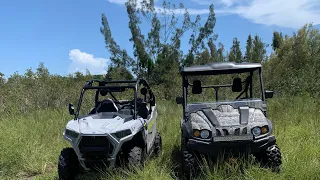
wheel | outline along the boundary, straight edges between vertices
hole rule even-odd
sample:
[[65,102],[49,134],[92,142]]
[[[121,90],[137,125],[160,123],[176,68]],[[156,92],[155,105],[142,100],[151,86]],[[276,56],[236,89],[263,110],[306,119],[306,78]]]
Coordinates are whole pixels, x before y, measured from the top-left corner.
[[141,166],[143,162],[144,154],[144,152],[142,148],[137,146],[135,146],[129,151],[128,156],[128,162],[129,166]]
[[58,172],[59,180],[74,180],[79,170],[79,164],[77,156],[75,152],[72,148],[66,148],[62,150],[60,156],[59,155],[58,168]]
[[182,161],[182,167],[183,179],[190,180],[188,179],[192,179],[195,174],[196,170],[195,165],[196,161],[196,157],[194,153],[193,152],[188,150],[185,143],[185,139],[183,138],[181,139],[181,143]]
[[264,152],[257,155],[256,157],[260,162],[261,160],[261,165],[268,168],[271,168],[273,172],[279,173],[281,168],[282,160],[280,149],[278,146],[278,145],[275,144],[267,148]]
[[162,140],[161,136],[159,132],[157,132],[154,143],[154,152],[155,156],[157,156],[161,155],[162,151]]

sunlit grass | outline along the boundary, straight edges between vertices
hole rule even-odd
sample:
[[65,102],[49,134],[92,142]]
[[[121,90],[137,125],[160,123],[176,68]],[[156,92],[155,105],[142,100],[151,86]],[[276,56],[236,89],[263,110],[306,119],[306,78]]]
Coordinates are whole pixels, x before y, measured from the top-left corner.
[[[320,126],[319,106],[308,98],[294,98],[290,99],[277,99],[269,100],[268,106],[269,110],[268,114],[274,125],[277,142],[281,149],[283,160],[282,170],[280,174],[273,173],[267,169],[261,169],[257,163],[252,160],[244,161],[240,159],[235,164],[231,165],[225,161],[221,161],[214,163],[209,160],[203,162],[198,179],[317,179],[320,175],[320,139],[319,124]],[[28,113],[26,116],[14,115],[6,117],[0,120],[0,179],[13,179],[33,177],[35,179],[57,179],[57,162],[61,149],[70,145],[61,136],[67,121],[72,118],[66,109],[36,111]],[[180,140],[180,121],[182,114],[182,108],[173,102],[164,101],[166,102],[158,102],[158,128],[162,135],[163,141],[163,154],[158,158],[152,158],[147,160],[143,169],[126,169],[104,170],[100,173],[89,173],[79,176],[79,179],[179,179],[181,175]]]

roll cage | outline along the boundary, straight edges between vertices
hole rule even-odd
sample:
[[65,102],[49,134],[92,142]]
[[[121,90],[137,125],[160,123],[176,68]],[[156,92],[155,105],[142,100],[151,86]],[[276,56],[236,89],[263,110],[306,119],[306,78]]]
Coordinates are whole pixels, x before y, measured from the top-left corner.
[[[98,99],[99,94],[100,90],[107,90],[114,99],[116,100],[116,99],[112,94],[112,92],[120,92],[125,90],[126,89],[133,89],[134,91],[134,113],[133,118],[136,119],[137,117],[137,103],[138,91],[139,85],[143,85],[143,88],[141,88],[141,94],[144,95],[144,101],[148,103],[152,106],[156,105],[155,104],[155,97],[151,89],[146,80],[139,78],[140,79],[132,80],[114,80],[116,81],[99,80],[95,79],[87,81],[86,82],[81,91],[80,97],[78,103],[77,110],[76,108],[75,116],[74,120],[77,120],[79,116],[79,110],[80,112],[83,96],[86,90],[91,89],[96,89],[95,101],[95,105],[97,105]],[[149,92],[149,99],[147,99],[147,95]],[[93,84],[98,83],[98,86]],[[120,84],[126,84],[124,85],[118,85]]]
[[[224,87],[231,87],[236,89],[235,93],[236,92],[241,92],[237,98],[237,99],[241,97],[245,92],[248,98],[248,90],[252,98],[252,78],[254,71],[258,71],[259,74],[260,86],[262,100],[265,104],[265,99],[273,96],[273,91],[264,91],[263,81],[262,74],[262,68],[260,63],[245,63],[223,62],[214,62],[216,63],[211,63],[203,65],[196,65],[188,67],[180,66],[180,74],[182,77],[182,97],[177,97],[176,102],[181,105],[182,103],[184,115],[187,104],[188,87],[191,86],[193,94],[201,94],[203,88],[214,88],[216,92],[216,100],[218,100],[218,92],[219,88]],[[241,81],[241,79],[234,80],[233,84],[217,85],[206,86],[202,86],[200,81],[195,80],[192,84],[188,82],[188,78],[186,78],[190,76],[207,75],[214,75],[233,74],[237,73],[250,73],[250,74],[245,81]],[[246,83],[245,90],[237,91],[238,85],[243,83]],[[237,85],[234,87],[235,83]]]

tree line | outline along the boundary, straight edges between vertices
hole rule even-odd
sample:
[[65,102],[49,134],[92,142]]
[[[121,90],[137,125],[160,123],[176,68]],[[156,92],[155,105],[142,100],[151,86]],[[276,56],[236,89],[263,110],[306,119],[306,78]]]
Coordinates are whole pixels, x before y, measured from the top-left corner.
[[[104,38],[107,49],[110,53],[111,64],[107,70],[107,74],[100,76],[93,76],[88,71],[85,75],[79,72],[66,76],[50,74],[48,69],[41,63],[35,72],[29,69],[22,75],[15,73],[5,81],[4,74],[0,73],[0,113],[28,112],[33,109],[64,106],[70,102],[76,102],[81,88],[85,80],[94,78],[119,79],[132,79],[136,77],[145,77],[152,86],[159,99],[172,99],[181,93],[181,82],[178,72],[181,65],[186,66],[226,61],[235,62],[257,62],[262,63],[263,67],[265,87],[274,91],[278,96],[287,95],[292,96],[306,94],[315,98],[320,97],[320,76],[318,72],[320,56],[320,31],[311,24],[305,25],[291,36],[284,35],[280,32],[274,32],[271,46],[266,44],[259,36],[249,34],[245,46],[245,52],[241,51],[241,45],[237,37],[233,38],[232,47],[226,48],[218,39],[218,35],[214,31],[216,20],[213,4],[208,8],[209,13],[204,24],[201,24],[201,16],[199,15],[192,19],[188,11],[183,4],[177,5],[164,1],[160,9],[156,7],[153,0],[148,1],[144,0],[139,5],[136,0],[129,0],[126,4],[127,13],[129,18],[128,26],[131,33],[131,40],[134,52],[132,56],[118,44],[113,36],[106,16],[102,13],[100,31]],[[191,34],[188,40],[189,48],[186,53],[181,50],[181,38],[185,37],[187,33]],[[143,23],[149,25],[149,31],[144,35],[141,30]],[[270,55],[266,54],[266,49],[269,46],[273,47]]]

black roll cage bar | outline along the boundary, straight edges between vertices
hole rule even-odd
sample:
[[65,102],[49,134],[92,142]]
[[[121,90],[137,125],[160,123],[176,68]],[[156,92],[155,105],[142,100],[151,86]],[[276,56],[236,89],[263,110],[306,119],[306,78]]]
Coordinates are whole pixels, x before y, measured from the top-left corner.
[[[146,87],[149,93],[150,97],[150,103],[153,107],[155,104],[155,97],[150,87],[145,79],[139,78],[140,79],[132,80],[117,80],[111,81],[94,79],[86,81],[86,82],[81,91],[80,97],[78,103],[77,109],[76,111],[74,120],[77,120],[79,116],[79,112],[81,107],[83,96],[86,90],[91,89],[98,89],[96,90],[105,89],[111,89],[112,87],[116,87],[128,89],[134,89],[134,119],[136,119],[137,115],[137,98],[138,88],[141,84],[145,87]],[[114,86],[106,86],[105,85],[110,84],[117,84],[115,83],[122,84],[127,84],[132,83],[132,85],[118,86],[120,85]],[[99,86],[93,86],[93,83],[95,83],[98,82],[99,84]],[[104,86],[100,86],[100,84],[104,84],[104,85]]]
[[[182,71],[183,67],[184,66],[180,66],[180,74],[182,77],[182,95],[183,101],[182,103],[184,118],[186,115],[187,99],[188,93],[187,89],[189,85],[191,85],[186,77],[190,76],[205,75],[218,75],[227,74],[246,73],[250,73],[251,79],[253,75],[253,73],[257,70],[258,70],[260,83],[260,87],[262,96],[262,101],[265,103],[266,98],[265,97],[263,81],[262,75],[262,71],[261,67],[255,68],[240,69],[226,70],[216,70],[200,72],[186,72]],[[204,86],[201,88],[214,88],[216,92],[216,99],[218,98],[217,95],[217,89],[221,88],[214,85],[210,86]],[[250,89],[250,95],[252,98],[252,84],[251,82]],[[226,87],[230,85],[228,85],[223,85],[220,87]],[[237,98],[241,96],[245,91],[243,91]],[[247,89],[246,92],[247,94]]]

